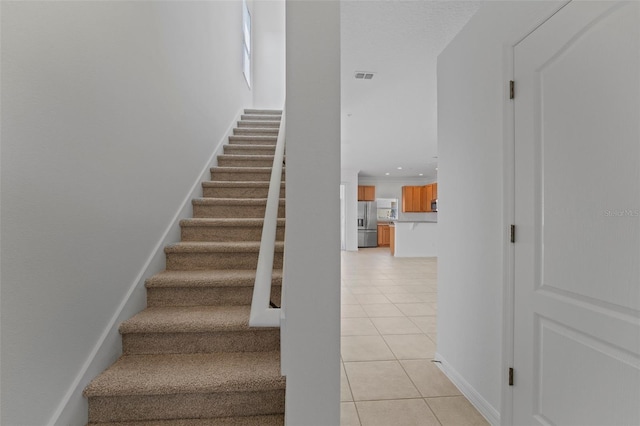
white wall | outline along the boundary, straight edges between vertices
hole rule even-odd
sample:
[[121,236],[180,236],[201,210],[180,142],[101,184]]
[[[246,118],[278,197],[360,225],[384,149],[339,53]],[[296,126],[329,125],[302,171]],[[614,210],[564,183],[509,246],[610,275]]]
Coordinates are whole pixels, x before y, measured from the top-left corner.
[[343,169],[341,172],[341,183],[346,185],[345,186],[346,218],[346,251],[357,251],[358,247],[357,209],[358,187],[358,170],[347,170]]
[[[2,424],[48,424],[69,391],[78,416],[84,403],[73,387],[104,332],[110,332],[109,325],[131,287],[137,285],[130,307],[144,307],[143,270],[181,204],[240,108],[251,106],[252,96],[244,81],[241,68],[241,2],[2,2],[2,161],[1,165],[2,299]],[[117,344],[100,353],[100,362],[105,365],[118,355]],[[70,415],[62,423],[81,424],[86,420],[86,405],[83,419]]]
[[438,245],[438,223],[433,223],[397,222],[395,225],[395,246],[394,257],[437,257],[438,253],[437,249]]
[[253,100],[255,108],[274,109],[282,109],[284,105],[285,91],[285,0],[253,0],[253,9],[252,20],[254,37],[253,42],[254,46],[253,55]]
[[287,218],[284,305],[287,317],[283,336],[282,349],[287,378],[287,401],[286,420],[288,425],[322,426],[339,424],[340,410],[340,205],[339,195],[340,175],[340,24],[339,1],[309,1],[289,0],[287,4],[287,87],[287,184],[286,188]]
[[511,103],[508,99],[508,82],[511,78],[511,47],[560,7],[562,2],[510,1],[506,2],[487,2],[441,54],[438,63],[439,194],[447,194],[439,198],[438,353],[446,372],[453,377],[491,422],[498,424],[501,412],[509,409],[501,406],[501,393],[505,383],[506,367],[509,361],[502,351],[504,296],[507,290],[508,248],[508,227],[512,216],[511,181]]

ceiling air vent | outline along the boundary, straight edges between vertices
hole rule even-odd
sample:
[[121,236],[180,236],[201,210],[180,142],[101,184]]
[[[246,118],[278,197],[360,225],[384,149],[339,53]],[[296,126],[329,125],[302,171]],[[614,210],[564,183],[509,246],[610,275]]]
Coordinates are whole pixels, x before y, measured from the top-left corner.
[[375,73],[371,72],[355,72],[355,78],[358,79],[371,80],[373,77]]

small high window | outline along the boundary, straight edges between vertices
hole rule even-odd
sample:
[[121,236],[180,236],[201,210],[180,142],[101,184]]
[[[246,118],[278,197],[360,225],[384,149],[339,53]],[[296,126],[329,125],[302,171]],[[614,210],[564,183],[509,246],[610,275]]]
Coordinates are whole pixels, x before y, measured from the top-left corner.
[[243,0],[243,22],[242,26],[243,30],[243,71],[244,77],[250,89],[251,87],[251,17],[248,6],[246,0]]

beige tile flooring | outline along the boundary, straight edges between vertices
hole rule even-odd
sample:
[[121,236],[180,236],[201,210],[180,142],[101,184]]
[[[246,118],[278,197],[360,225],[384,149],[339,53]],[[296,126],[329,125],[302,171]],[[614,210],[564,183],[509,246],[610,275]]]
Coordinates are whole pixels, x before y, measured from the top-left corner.
[[436,350],[437,280],[437,258],[393,258],[388,248],[368,248],[353,252],[342,251],[341,398],[341,426],[399,426],[440,425],[445,426],[488,425],[486,421],[432,361]]

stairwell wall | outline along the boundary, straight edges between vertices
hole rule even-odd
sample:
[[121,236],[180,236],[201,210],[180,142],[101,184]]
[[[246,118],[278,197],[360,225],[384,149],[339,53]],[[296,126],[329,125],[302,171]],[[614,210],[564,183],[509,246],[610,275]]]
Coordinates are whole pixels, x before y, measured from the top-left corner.
[[183,202],[241,108],[252,106],[252,95],[242,76],[242,2],[215,2],[2,2],[2,41],[1,276],[2,424],[83,424],[86,420],[86,404],[79,393],[92,368],[99,371],[119,356],[119,346],[103,345],[105,335],[114,335],[121,312],[144,308],[144,277],[156,271],[143,268],[152,261]]
[[285,101],[285,45],[286,41],[285,26],[285,0],[255,0],[253,6],[254,16],[252,20],[255,37],[254,36],[253,73],[254,77],[253,96],[254,107],[260,109],[282,109]]

